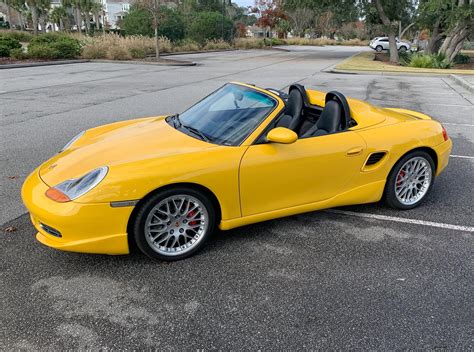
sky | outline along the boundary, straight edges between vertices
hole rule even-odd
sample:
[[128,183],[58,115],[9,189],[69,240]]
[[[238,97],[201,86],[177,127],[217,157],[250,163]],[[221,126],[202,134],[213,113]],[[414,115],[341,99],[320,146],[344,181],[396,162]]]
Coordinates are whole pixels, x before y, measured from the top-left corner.
[[255,2],[254,0],[232,0],[232,2],[234,2],[241,6],[247,7],[249,6],[253,6]]

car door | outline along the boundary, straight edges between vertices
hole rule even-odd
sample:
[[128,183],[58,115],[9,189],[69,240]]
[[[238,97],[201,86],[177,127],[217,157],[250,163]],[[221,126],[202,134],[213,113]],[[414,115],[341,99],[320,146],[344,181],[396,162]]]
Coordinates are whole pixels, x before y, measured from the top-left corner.
[[291,144],[264,143],[250,146],[243,156],[240,167],[240,188],[242,215],[246,216],[320,201],[330,198],[347,189],[351,179],[361,168],[363,161],[364,140],[354,131],[349,131],[327,135],[301,139]]
[[389,40],[385,38],[380,40],[380,44],[381,44],[384,50],[388,50],[389,48]]

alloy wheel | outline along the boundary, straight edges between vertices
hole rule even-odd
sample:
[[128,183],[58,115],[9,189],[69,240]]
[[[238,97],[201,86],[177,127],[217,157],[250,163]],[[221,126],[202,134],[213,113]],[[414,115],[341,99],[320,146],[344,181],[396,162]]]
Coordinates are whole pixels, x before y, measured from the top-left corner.
[[415,157],[405,162],[398,172],[395,183],[395,195],[399,202],[407,206],[415,204],[425,196],[429,189],[432,179],[432,170],[428,161],[422,157]]
[[192,250],[200,243],[209,226],[209,215],[207,210],[203,203],[195,197],[185,194],[180,195],[172,195],[160,201],[149,213],[145,222],[145,237],[147,242],[154,251],[164,256],[174,256],[181,255]]

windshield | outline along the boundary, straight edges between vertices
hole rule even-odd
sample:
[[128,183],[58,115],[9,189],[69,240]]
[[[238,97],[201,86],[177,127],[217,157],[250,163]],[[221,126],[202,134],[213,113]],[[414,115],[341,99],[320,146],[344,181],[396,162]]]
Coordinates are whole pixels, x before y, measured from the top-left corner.
[[198,103],[179,115],[179,122],[175,127],[193,136],[216,144],[233,145],[238,145],[244,141],[249,135],[269,114],[277,105],[277,101],[273,98],[251,88],[233,84],[227,84],[222,87]]

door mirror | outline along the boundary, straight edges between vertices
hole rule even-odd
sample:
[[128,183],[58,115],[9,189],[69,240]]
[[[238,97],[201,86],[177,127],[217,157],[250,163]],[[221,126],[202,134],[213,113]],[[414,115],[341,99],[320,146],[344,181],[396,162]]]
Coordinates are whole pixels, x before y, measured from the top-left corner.
[[267,135],[267,141],[270,142],[284,144],[290,144],[296,142],[298,138],[298,135],[293,131],[287,128],[282,127],[278,127],[269,131]]

